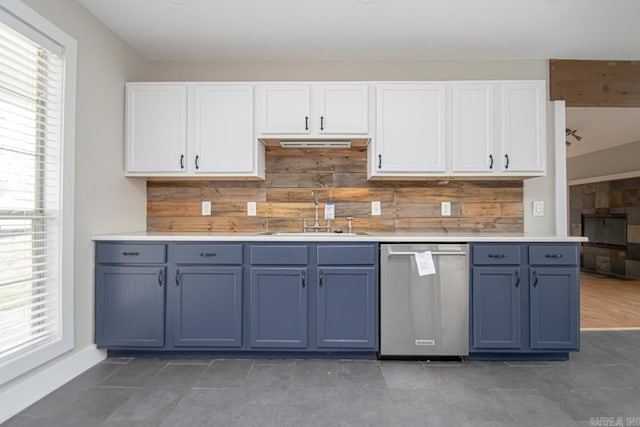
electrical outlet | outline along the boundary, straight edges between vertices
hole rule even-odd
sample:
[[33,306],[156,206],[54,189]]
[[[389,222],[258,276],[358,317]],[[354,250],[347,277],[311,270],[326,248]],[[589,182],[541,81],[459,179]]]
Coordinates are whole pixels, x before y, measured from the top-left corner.
[[202,201],[202,216],[211,216],[211,201]]
[[379,201],[372,201],[371,204],[371,215],[374,216],[380,216],[381,214],[381,202]]
[[247,216],[255,216],[257,215],[257,211],[256,202],[247,202]]
[[544,216],[544,201],[533,201],[533,210],[532,215],[537,217]]
[[441,202],[441,216],[451,216],[451,202]]

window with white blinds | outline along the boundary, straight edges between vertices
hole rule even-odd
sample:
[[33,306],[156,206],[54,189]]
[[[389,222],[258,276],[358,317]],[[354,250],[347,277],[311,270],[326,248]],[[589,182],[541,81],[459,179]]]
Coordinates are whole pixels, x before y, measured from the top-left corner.
[[64,61],[63,56],[0,22],[0,362],[59,338],[61,331],[61,209]]

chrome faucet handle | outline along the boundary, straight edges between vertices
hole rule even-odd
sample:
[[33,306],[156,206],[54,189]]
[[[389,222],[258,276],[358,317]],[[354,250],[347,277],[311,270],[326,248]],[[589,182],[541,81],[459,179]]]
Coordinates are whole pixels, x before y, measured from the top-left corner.
[[348,228],[347,232],[352,234],[353,230],[352,222],[354,218],[350,216],[348,217],[346,217],[346,219],[348,222],[347,226]]

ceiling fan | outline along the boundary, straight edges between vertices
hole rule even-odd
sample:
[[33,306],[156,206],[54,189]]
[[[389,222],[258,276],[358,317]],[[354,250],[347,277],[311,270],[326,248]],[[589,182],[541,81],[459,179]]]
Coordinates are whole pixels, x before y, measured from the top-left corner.
[[571,145],[571,142],[569,141],[569,137],[573,137],[577,142],[581,141],[582,137],[576,134],[577,130],[578,129],[573,130],[568,128],[565,129],[566,133],[566,144],[567,146]]

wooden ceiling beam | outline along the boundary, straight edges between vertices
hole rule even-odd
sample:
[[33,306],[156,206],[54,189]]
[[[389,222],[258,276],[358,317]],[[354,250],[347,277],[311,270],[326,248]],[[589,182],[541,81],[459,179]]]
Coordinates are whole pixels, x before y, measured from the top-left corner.
[[551,59],[549,63],[550,69],[550,100],[564,100],[567,107],[640,107],[640,61],[608,61]]

